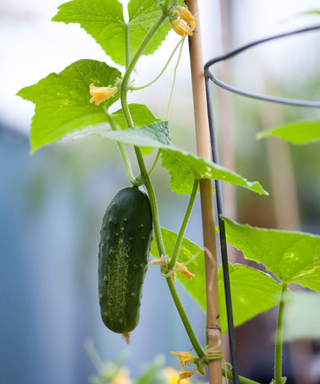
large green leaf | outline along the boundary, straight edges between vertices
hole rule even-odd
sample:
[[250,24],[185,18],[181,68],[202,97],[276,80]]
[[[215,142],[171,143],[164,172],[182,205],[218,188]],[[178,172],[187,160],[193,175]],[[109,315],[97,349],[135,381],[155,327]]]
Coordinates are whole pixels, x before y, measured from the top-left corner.
[[304,121],[292,122],[287,124],[283,126],[276,127],[271,129],[259,132],[256,136],[257,139],[273,136],[281,138],[290,142],[297,145],[307,144],[307,143],[320,141],[320,123],[319,119],[314,121]]
[[284,341],[293,341],[301,339],[320,339],[320,296],[313,292],[296,292],[294,298],[285,309],[284,337]]
[[[238,326],[249,320],[260,313],[266,311],[279,303],[281,287],[270,275],[245,265],[237,264],[233,265],[229,263],[229,269],[233,311],[234,321],[234,325]],[[191,281],[184,275],[177,273],[177,279],[197,302],[204,311],[206,310],[206,296],[205,277],[204,252],[200,247],[184,237],[178,261],[184,264],[195,255],[199,255],[187,265],[189,271],[196,275]],[[222,333],[226,332],[228,328],[227,323],[224,288],[222,267],[220,267],[218,277],[220,318]],[[171,255],[177,234],[169,230],[161,228],[161,232],[167,254]],[[159,257],[157,249],[156,241],[154,240],[151,248],[151,252],[155,257]]]
[[[61,5],[57,14],[51,19],[54,21],[67,23],[77,23],[99,43],[106,53],[117,63],[121,65],[125,65],[125,42],[127,27],[129,32],[130,50],[131,58],[134,55],[146,35],[162,12],[160,8],[158,0],[131,0],[128,5],[129,20],[126,24],[123,14],[123,6],[118,0],[73,0]],[[170,28],[167,20],[162,25],[144,51],[145,55],[153,53],[159,46],[165,38]]]
[[177,150],[172,150],[162,151],[162,166],[169,171],[171,188],[173,192],[184,194],[191,194],[194,178],[203,179],[217,179],[228,183],[234,186],[236,185],[241,186],[258,193],[268,195],[258,182],[250,182],[245,178],[230,170],[191,153],[176,149]]
[[270,230],[252,227],[248,225],[241,225],[223,216],[226,227],[226,236],[227,242],[243,252],[245,258],[264,264],[268,271],[272,272],[280,281],[287,284],[296,283],[314,290],[320,293],[320,236],[296,232],[291,232],[276,230]]
[[[260,313],[264,312],[277,305],[280,300],[281,285],[276,282],[270,275],[262,272],[254,268],[239,264],[229,264],[229,272],[231,289],[234,326],[236,327],[246,322]],[[221,325],[222,334],[226,332],[228,328],[227,319],[222,266],[219,270],[218,280],[219,292],[219,305]]]
[[114,103],[119,97],[119,92],[109,99],[98,106],[90,103],[89,87],[92,82],[95,86],[113,86],[117,78],[121,77],[121,73],[116,68],[110,67],[104,63],[93,60],[80,60],[70,65],[58,74],[52,73],[34,85],[21,89],[17,94],[24,99],[29,100],[36,104],[35,113],[32,121],[31,132],[31,153],[35,152],[39,148],[60,139],[70,133],[84,128],[90,126],[106,122],[107,118],[104,110]]
[[88,135],[96,135],[127,144],[131,144],[140,147],[148,147],[161,149],[162,155],[163,167],[169,170],[171,187],[172,190],[177,193],[190,194],[192,190],[194,178],[201,179],[217,179],[222,180],[233,185],[239,185],[251,190],[260,194],[268,194],[261,186],[258,182],[249,182],[244,178],[236,173],[221,166],[206,160],[191,153],[186,152],[174,146],[170,138],[168,122],[160,121],[140,128],[134,127],[128,129],[124,131],[115,131],[109,132],[103,131],[89,131],[79,135],[76,137],[84,137]]

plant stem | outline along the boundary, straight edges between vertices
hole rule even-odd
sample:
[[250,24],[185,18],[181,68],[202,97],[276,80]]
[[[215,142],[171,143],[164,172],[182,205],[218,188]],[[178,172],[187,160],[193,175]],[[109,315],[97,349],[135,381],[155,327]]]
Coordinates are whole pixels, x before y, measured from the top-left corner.
[[[168,8],[169,0],[165,0],[163,6],[163,11],[147,34],[130,63],[126,71],[121,84],[120,96],[122,108],[128,128],[133,127],[133,124],[127,102],[128,85],[130,80],[130,76],[138,60],[144,51],[146,47],[163,22],[168,16]],[[148,192],[149,196],[152,214],[154,225],[154,229],[159,255],[165,255],[165,247],[162,239],[156,199],[153,187],[145,165],[141,149],[135,146],[134,147],[142,178]],[[194,333],[188,318],[181,303],[173,282],[171,276],[166,279],[172,296],[188,335],[193,346],[196,352],[200,358],[205,356],[205,352],[200,345]],[[177,2],[174,0],[172,4]]]
[[282,357],[283,335],[283,322],[284,318],[285,298],[287,288],[287,284],[283,284],[282,287],[280,298],[278,317],[277,327],[276,334],[275,359],[275,383],[278,384],[282,384]]
[[[139,181],[135,178],[132,172],[131,164],[127,153],[125,148],[123,144],[119,142],[117,142],[120,151],[124,164],[126,175],[131,184],[136,185],[134,186],[139,186],[143,184],[143,180],[139,180]],[[113,131],[114,131],[118,130],[116,126],[115,122],[111,114],[105,109],[105,112],[109,123]]]
[[123,111],[128,127],[132,127],[133,125],[127,103],[127,98],[128,86],[130,79],[131,74],[140,57],[143,53],[148,44],[163,22],[167,17],[167,13],[163,12],[156,21],[145,37],[134,56],[129,65],[127,69],[123,78],[120,93],[121,103]]
[[148,174],[150,176],[156,165],[160,155],[160,148],[157,153],[157,155],[151,168],[149,169]]
[[182,305],[177,292],[173,281],[172,276],[166,278],[167,283],[172,296],[176,306],[189,338],[192,345],[199,358],[201,358],[205,356],[205,352],[204,351],[200,345],[195,335],[191,325],[184,309]]
[[165,254],[165,249],[162,238],[161,234],[161,230],[158,212],[156,199],[154,189],[147,171],[144,161],[141,149],[138,147],[134,147],[140,170],[141,174],[143,180],[149,195],[150,202],[154,226],[154,230],[158,251],[160,256]]
[[183,42],[184,38],[182,38],[174,49],[172,53],[164,67],[160,73],[154,80],[147,84],[143,86],[137,87],[130,86],[129,85],[128,90],[134,91],[132,90],[139,90],[144,89],[150,86],[156,82],[162,75],[168,66],[177,49],[182,42]]
[[172,97],[175,84],[176,79],[176,75],[177,69],[179,65],[181,57],[183,46],[185,40],[186,34],[182,39],[182,43],[179,54],[178,58],[177,63],[174,70],[174,75],[173,82],[170,94],[167,110],[166,119],[168,122],[168,119],[170,107]]
[[178,257],[180,251],[183,238],[189,219],[198,189],[198,179],[194,179],[194,182],[192,191],[187,209],[181,226],[177,237],[175,241],[173,249],[172,254],[168,267],[169,270],[173,268],[174,267]]
[[[128,84],[130,80],[130,76],[138,60],[143,53],[148,44],[163,22],[167,18],[168,0],[166,0],[163,7],[163,13],[158,18],[143,40],[127,69],[123,78],[120,93],[121,105],[128,128],[132,127],[133,123],[128,106],[127,101]],[[154,190],[145,165],[141,149],[135,146],[135,151],[139,166],[142,178],[148,192],[150,201],[154,225],[154,229],[158,250],[160,255],[165,255],[165,250],[161,234],[158,212]]]
[[[239,376],[239,383],[242,384],[259,384],[259,383],[254,381],[241,376]],[[233,377],[232,373],[231,373],[227,370],[223,368],[222,369],[222,373],[225,378],[227,375],[228,379],[229,379],[233,381]]]

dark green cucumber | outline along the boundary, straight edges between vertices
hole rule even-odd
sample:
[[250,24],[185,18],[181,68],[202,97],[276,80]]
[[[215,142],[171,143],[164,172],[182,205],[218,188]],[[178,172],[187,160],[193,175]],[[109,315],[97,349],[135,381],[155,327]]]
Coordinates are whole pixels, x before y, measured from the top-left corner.
[[119,191],[111,202],[104,215],[100,233],[98,274],[99,300],[102,320],[109,329],[117,333],[127,333],[135,329],[139,322],[142,290],[146,272],[148,268],[148,262],[153,233],[152,214],[149,199],[146,193],[135,187],[129,187]]

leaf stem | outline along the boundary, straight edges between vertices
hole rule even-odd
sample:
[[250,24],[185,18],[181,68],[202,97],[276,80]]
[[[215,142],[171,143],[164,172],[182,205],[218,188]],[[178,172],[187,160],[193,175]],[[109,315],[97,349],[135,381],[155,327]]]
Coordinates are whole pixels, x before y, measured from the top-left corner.
[[[259,384],[258,382],[251,380],[242,376],[239,376],[239,383],[242,384]],[[233,381],[233,376],[231,372],[230,372],[224,368],[222,368],[222,373],[224,377],[226,377],[232,381]]]
[[280,298],[278,317],[277,327],[276,334],[275,359],[275,384],[282,384],[282,357],[283,335],[283,323],[284,319],[285,297],[287,288],[287,284],[283,284],[282,287]]
[[174,70],[174,75],[173,82],[170,94],[167,110],[166,119],[168,121],[169,112],[172,98],[174,88],[176,79],[176,73],[180,62],[183,46],[185,39],[186,35],[182,38],[181,42],[182,41],[178,58],[177,63]]
[[[133,123],[128,106],[127,99],[128,85],[130,80],[130,76],[137,62],[154,35],[163,22],[167,17],[168,0],[166,0],[163,11],[145,37],[127,68],[121,84],[120,96],[122,108],[127,125],[129,128],[133,126]],[[160,255],[165,255],[165,249],[162,238],[160,229],[160,225],[157,206],[156,199],[153,187],[145,165],[141,149],[135,146],[135,151],[139,166],[142,178],[148,192],[150,201],[154,224],[154,229],[158,250]]]
[[165,254],[165,249],[161,234],[161,230],[158,212],[157,204],[154,189],[146,168],[143,157],[142,152],[140,148],[135,146],[134,147],[139,166],[142,178],[148,192],[151,208],[154,227],[154,231],[158,250],[160,256]]
[[174,267],[178,257],[183,239],[184,234],[189,220],[192,209],[194,203],[198,188],[198,179],[194,179],[193,187],[188,206],[181,226],[177,237],[175,241],[173,249],[171,258],[167,268],[170,270]]
[[167,278],[166,279],[167,283],[172,296],[176,306],[189,338],[192,345],[199,358],[203,358],[205,355],[205,353],[203,349],[200,345],[195,335],[191,325],[184,309],[182,305],[174,284],[172,277],[171,276]]
[[[138,60],[143,53],[148,44],[163,22],[168,16],[169,0],[165,0],[163,6],[161,14],[147,34],[130,63],[123,78],[120,91],[120,98],[123,112],[128,128],[132,127],[133,123],[127,103],[127,95],[130,76]],[[142,178],[148,192],[150,201],[154,225],[155,236],[159,255],[165,255],[165,249],[162,237],[155,194],[150,178],[145,165],[141,149],[135,146],[134,147]],[[181,303],[171,276],[166,279],[172,296],[183,323],[192,344],[196,352],[200,358],[205,356],[205,352],[200,345],[194,333],[188,318]],[[176,4],[176,0],[173,0],[172,5]]]
[[128,86],[128,90],[132,90],[131,91],[144,89],[150,86],[156,82],[162,75],[165,71],[174,55],[179,46],[182,42],[184,38],[182,38],[176,46],[173,51],[164,67],[160,73],[154,80],[147,84],[143,86],[138,87]]
[[[139,186],[143,184],[143,180],[137,180],[134,176],[132,172],[131,163],[125,148],[123,144],[119,142],[117,142],[120,151],[124,164],[126,175],[131,184],[132,184],[138,187]],[[104,108],[109,123],[113,131],[114,131],[118,130],[116,126],[115,122],[111,114],[105,109]]]
[[157,155],[151,167],[148,172],[149,177],[150,176],[154,169],[160,156],[160,148],[157,153]]
[[[123,111],[128,127],[132,127],[133,125],[127,103],[127,98],[128,86],[130,79],[131,74],[140,57],[143,53],[148,44],[163,22],[167,17],[167,13],[163,12],[158,18],[155,23],[149,31],[142,42],[130,63],[127,69],[123,78],[120,93],[121,103]],[[126,48],[126,52],[127,50],[130,48]]]

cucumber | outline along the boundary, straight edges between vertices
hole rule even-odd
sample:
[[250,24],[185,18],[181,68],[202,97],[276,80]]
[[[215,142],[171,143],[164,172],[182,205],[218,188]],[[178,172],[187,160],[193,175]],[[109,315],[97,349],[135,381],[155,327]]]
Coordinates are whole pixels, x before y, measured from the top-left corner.
[[103,322],[113,332],[125,334],[135,329],[139,322],[142,291],[148,264],[153,232],[152,214],[148,195],[136,187],[129,187],[119,191],[113,199],[105,212],[100,233],[101,239],[99,244],[98,277],[99,303]]

